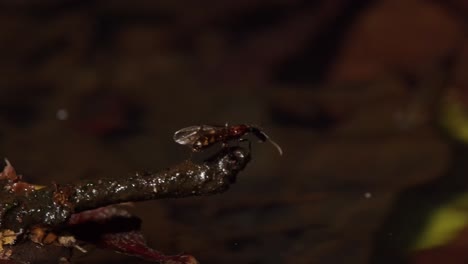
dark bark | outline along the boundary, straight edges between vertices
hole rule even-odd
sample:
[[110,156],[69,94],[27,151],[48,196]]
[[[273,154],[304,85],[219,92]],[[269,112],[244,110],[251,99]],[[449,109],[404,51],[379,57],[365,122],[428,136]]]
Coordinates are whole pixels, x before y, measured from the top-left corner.
[[[208,195],[225,191],[235,180],[237,173],[243,169],[250,160],[250,152],[240,147],[233,147],[224,149],[205,161],[198,163],[187,160],[166,170],[154,173],[137,173],[125,178],[119,177],[99,178],[84,182],[62,186],[55,185],[32,191],[28,190],[18,194],[17,190],[1,194],[0,212],[2,216],[1,228],[17,231],[24,230],[33,225],[44,224],[51,226],[59,226],[66,223],[72,214],[92,209],[123,202],[138,201],[166,198],[176,198],[190,196]],[[4,178],[2,186],[11,186],[13,180]]]

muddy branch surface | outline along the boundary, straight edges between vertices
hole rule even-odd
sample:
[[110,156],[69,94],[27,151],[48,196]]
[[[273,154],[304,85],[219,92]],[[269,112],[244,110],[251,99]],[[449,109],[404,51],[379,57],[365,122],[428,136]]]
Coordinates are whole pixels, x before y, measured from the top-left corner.
[[[125,202],[141,201],[165,198],[177,198],[191,196],[208,195],[223,192],[234,182],[238,173],[245,168],[250,159],[250,152],[240,147],[231,147],[222,150],[211,157],[199,163],[188,160],[162,171],[153,173],[148,172],[142,173],[136,173],[127,177],[115,177],[99,178],[82,182],[60,186],[56,184],[44,187],[35,185],[22,181],[8,161],[4,170],[0,175],[0,200],[1,230],[12,230],[19,233],[27,233],[32,226],[43,225],[55,228],[65,226],[72,215],[85,211]],[[22,253],[14,250],[16,245],[24,245],[24,243],[18,243],[10,247],[13,255]]]

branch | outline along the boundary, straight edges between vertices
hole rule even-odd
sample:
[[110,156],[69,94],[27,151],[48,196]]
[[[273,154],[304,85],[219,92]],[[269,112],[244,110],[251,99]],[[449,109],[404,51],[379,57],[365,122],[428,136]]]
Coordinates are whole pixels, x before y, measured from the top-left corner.
[[[0,177],[0,186],[11,191],[7,193],[0,193],[0,199],[1,229],[7,229],[19,231],[38,224],[44,224],[52,226],[58,226],[66,223],[72,214],[105,206],[124,202],[149,200],[165,198],[176,198],[190,196],[208,195],[222,192],[228,189],[229,185],[235,181],[236,176],[247,164],[250,160],[250,152],[240,147],[232,147],[224,149],[210,158],[200,163],[195,163],[191,161],[185,161],[167,170],[155,173],[138,173],[126,178],[102,178],[76,184],[71,184],[63,186],[54,185],[36,190],[36,186],[27,184],[19,181],[20,177],[8,176],[5,170]],[[18,188],[18,183],[24,183],[25,187]]]

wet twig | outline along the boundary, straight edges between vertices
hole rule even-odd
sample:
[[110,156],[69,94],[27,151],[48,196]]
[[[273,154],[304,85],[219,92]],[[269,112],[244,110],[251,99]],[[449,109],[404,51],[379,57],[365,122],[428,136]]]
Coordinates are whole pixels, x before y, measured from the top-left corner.
[[[53,227],[66,226],[71,216],[81,212],[124,202],[139,201],[166,198],[175,198],[191,196],[208,195],[225,191],[235,181],[237,173],[245,168],[246,164],[250,161],[250,151],[240,147],[230,147],[222,150],[206,160],[199,163],[188,160],[174,166],[166,170],[154,173],[136,173],[126,178],[118,177],[100,178],[74,184],[59,186],[55,184],[47,187],[40,187],[21,181],[21,177],[17,175],[9,163],[0,176],[0,200],[1,230],[12,230],[19,233],[26,232],[33,226],[42,225]],[[14,253],[15,245],[11,246]]]
[[[164,198],[176,198],[190,196],[213,194],[225,191],[234,180],[237,173],[243,169],[251,158],[248,151],[238,147],[224,150],[213,157],[201,163],[195,163],[191,161],[185,161],[167,170],[155,173],[138,173],[126,178],[102,178],[72,185],[60,186],[56,185],[29,192],[25,195],[18,196],[12,191],[7,199],[2,199],[0,207],[9,209],[2,216],[2,228],[17,230],[36,224],[57,225],[63,223],[74,213],[123,202],[150,200]],[[3,182],[4,186],[12,183],[8,180]],[[5,205],[4,201],[8,201]]]

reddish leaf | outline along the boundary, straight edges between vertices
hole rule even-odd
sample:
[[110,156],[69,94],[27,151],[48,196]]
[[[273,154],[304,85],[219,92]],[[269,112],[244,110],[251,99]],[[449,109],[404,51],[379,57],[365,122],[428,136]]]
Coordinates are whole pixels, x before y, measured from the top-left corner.
[[129,212],[121,208],[118,208],[114,206],[108,206],[106,207],[102,207],[95,209],[82,212],[72,215],[68,223],[70,225],[76,225],[90,223],[90,222],[103,223],[111,219],[117,217],[130,218],[133,216]]
[[187,255],[166,256],[159,252],[147,246],[142,234],[137,231],[129,231],[131,232],[126,232],[109,234],[105,234],[102,238],[100,245],[104,248],[112,249],[117,251],[123,253],[136,256],[152,261],[158,261],[162,263],[169,264],[193,264],[198,263],[193,256]]
[[132,215],[124,209],[112,206],[108,206],[72,215],[69,221],[70,229],[74,234],[77,239],[94,244],[99,247],[106,249],[110,249],[124,254],[131,255],[151,261],[167,264],[193,264],[198,263],[194,257],[189,255],[183,255],[167,256],[147,246],[146,242],[140,231],[140,219]]

